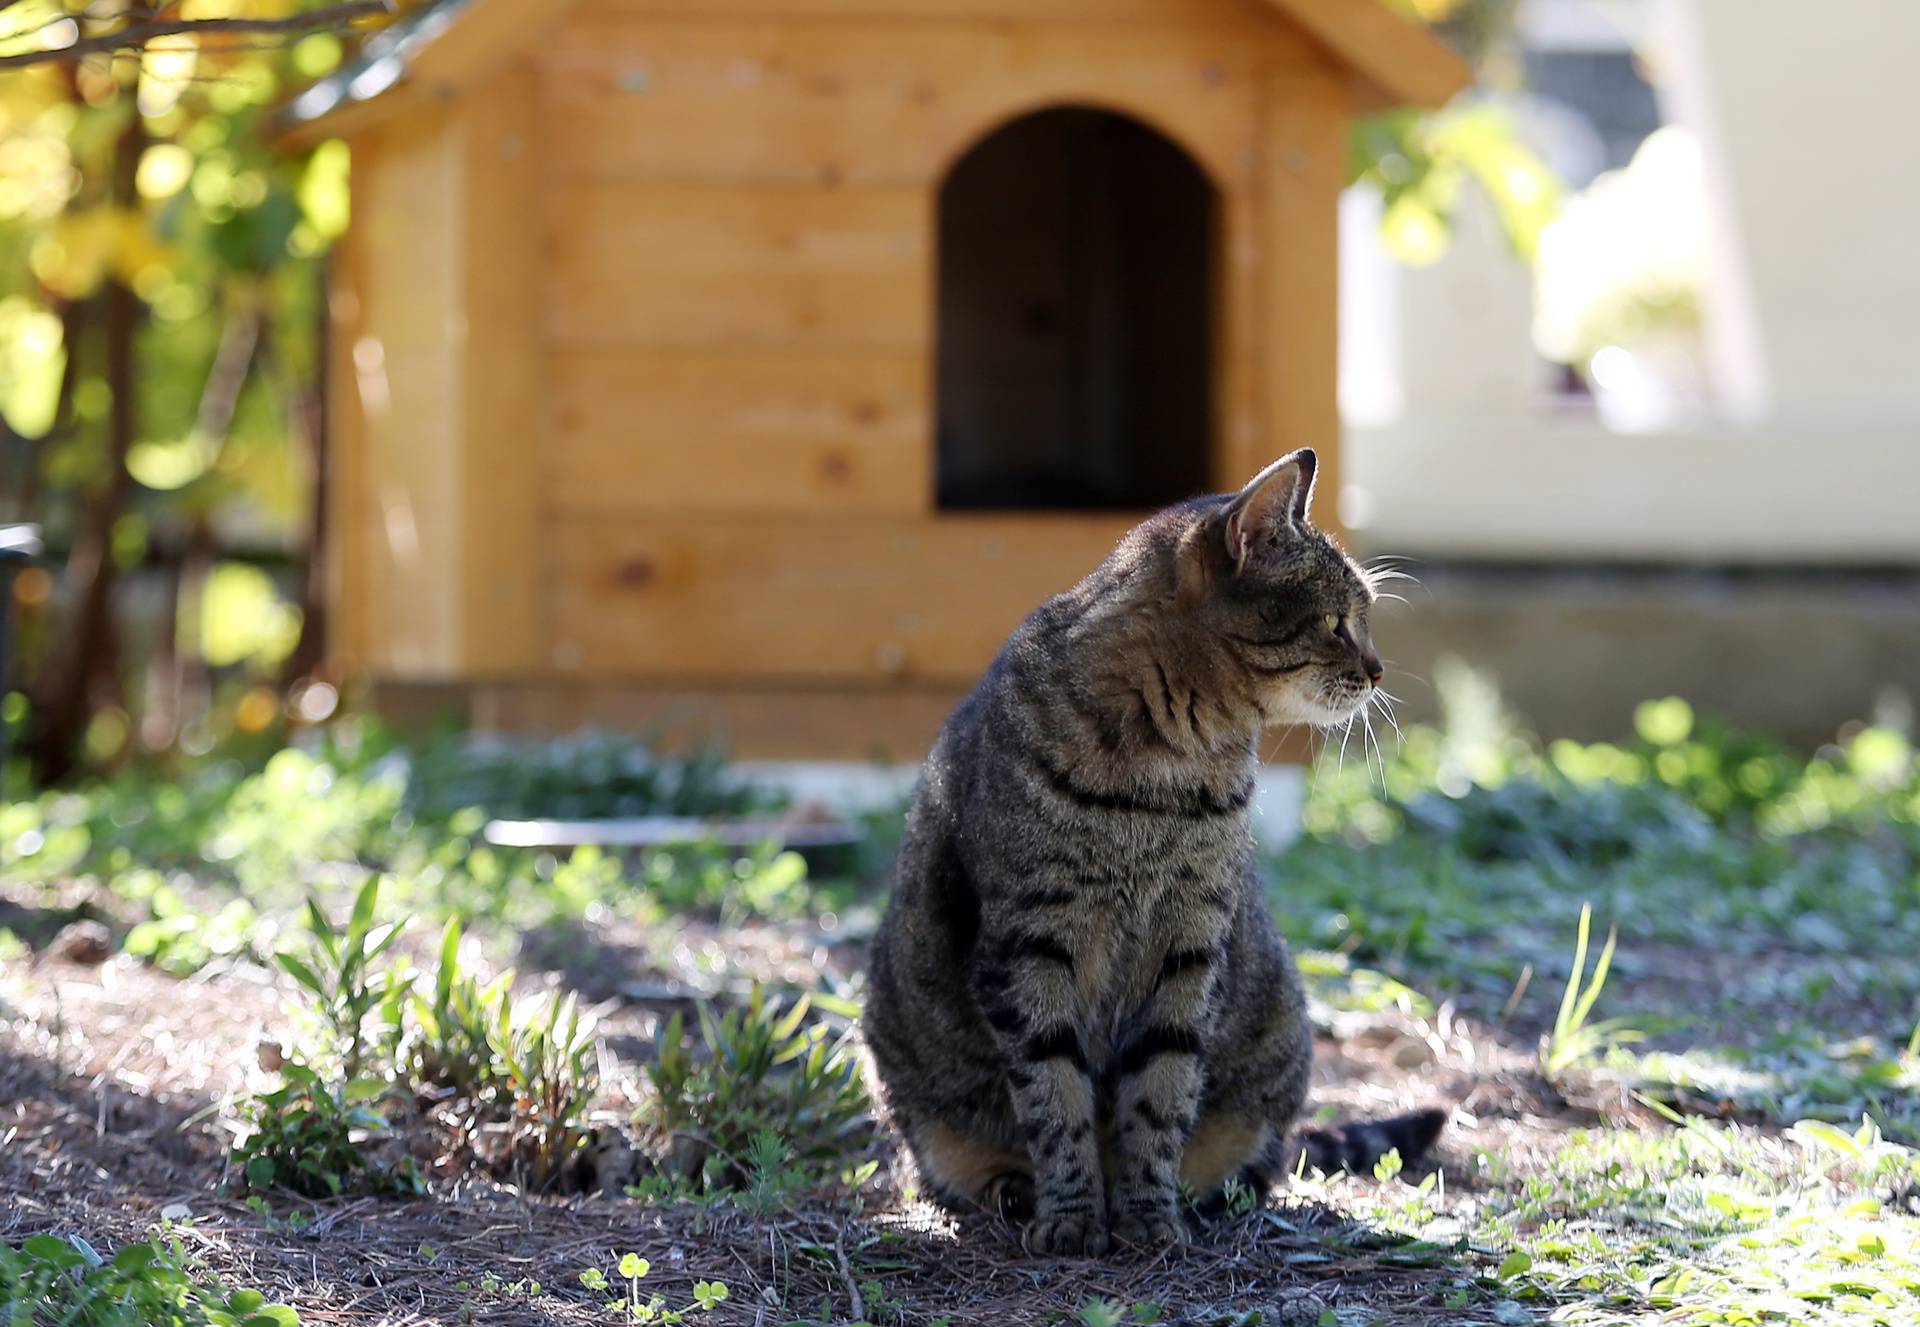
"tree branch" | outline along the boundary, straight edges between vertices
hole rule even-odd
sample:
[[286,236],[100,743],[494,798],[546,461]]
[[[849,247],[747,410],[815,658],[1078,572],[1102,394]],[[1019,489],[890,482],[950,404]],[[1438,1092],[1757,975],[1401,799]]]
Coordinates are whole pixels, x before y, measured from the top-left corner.
[[93,54],[140,50],[159,37],[210,33],[290,34],[346,25],[361,18],[391,15],[397,11],[393,0],[350,0],[340,4],[279,18],[245,18],[169,19],[132,22],[112,31],[86,36],[65,47],[0,56],[0,69],[39,64],[74,61]]

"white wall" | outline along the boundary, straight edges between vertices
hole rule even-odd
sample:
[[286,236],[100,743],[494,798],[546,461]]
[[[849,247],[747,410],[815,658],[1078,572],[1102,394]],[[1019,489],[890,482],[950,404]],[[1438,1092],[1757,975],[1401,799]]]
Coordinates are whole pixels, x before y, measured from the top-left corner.
[[[1757,405],[1770,419],[1839,422],[1920,421],[1920,378],[1915,320],[1920,300],[1920,158],[1913,141],[1920,49],[1920,4],[1907,0],[1658,0],[1653,30],[1670,120],[1688,126],[1708,149],[1709,187],[1731,262],[1710,272],[1708,314],[1723,313],[1717,368],[1737,381],[1756,372],[1764,382]],[[1753,319],[1752,347],[1727,320]],[[1740,362],[1757,350],[1759,365]]]
[[1558,414],[1538,384],[1527,319],[1528,273],[1509,258],[1482,208],[1469,209],[1448,258],[1428,270],[1399,268],[1379,249],[1365,199],[1350,202],[1343,230],[1343,394],[1349,451],[1341,509],[1363,548],[1431,556],[1755,563],[1920,563],[1920,152],[1912,144],[1920,67],[1920,0],[1653,0],[1647,46],[1669,119],[1696,133],[1706,150],[1710,258],[1702,296],[1714,403],[1701,420],[1657,433],[1614,434],[1589,415]]

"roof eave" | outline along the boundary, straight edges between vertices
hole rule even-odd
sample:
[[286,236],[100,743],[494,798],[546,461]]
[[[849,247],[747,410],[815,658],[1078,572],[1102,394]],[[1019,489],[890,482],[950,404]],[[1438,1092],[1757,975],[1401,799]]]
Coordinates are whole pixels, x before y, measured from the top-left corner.
[[443,0],[370,38],[353,62],[294,97],[275,117],[274,140],[288,149],[309,146],[330,137],[347,136],[429,96],[442,97],[457,93],[533,47],[528,35],[556,23],[577,0]]
[[1430,31],[1394,12],[1377,0],[1267,0],[1321,42],[1334,57],[1354,71],[1354,108],[1366,112],[1401,106],[1440,108],[1472,83],[1472,71],[1466,61]]

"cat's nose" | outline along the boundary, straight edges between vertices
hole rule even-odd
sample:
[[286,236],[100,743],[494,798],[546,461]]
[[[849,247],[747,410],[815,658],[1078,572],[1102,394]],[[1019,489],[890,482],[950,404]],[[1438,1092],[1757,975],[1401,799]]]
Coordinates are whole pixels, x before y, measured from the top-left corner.
[[1368,656],[1363,658],[1362,665],[1370,683],[1376,686],[1380,684],[1384,676],[1384,671],[1382,663],[1377,657]]

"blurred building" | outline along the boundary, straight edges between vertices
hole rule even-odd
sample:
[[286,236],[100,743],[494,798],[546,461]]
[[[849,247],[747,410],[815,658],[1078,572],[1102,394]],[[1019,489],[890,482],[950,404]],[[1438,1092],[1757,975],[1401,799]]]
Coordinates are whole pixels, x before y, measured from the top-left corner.
[[1513,705],[1553,733],[1616,733],[1636,699],[1676,692],[1736,721],[1814,742],[1920,684],[1920,374],[1913,363],[1920,260],[1911,222],[1920,188],[1892,128],[1912,116],[1911,58],[1920,48],[1920,6],[1863,0],[1818,7],[1787,0],[1526,0],[1518,16],[1527,92],[1502,99],[1524,133],[1574,191],[1529,266],[1515,258],[1483,197],[1467,197],[1445,257],[1420,269],[1398,264],[1379,241],[1378,199],[1351,192],[1344,219],[1342,394],[1349,458],[1341,510],[1364,550],[1412,557],[1424,586],[1378,628],[1418,711],[1430,712],[1433,662],[1452,653],[1494,672]]

